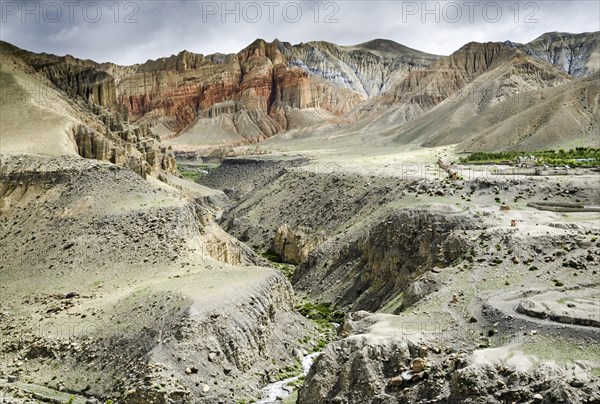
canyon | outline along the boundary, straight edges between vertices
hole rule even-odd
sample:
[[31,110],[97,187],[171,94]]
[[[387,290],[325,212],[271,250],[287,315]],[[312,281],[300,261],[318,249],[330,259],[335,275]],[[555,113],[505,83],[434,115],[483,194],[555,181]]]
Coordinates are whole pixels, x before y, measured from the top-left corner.
[[[0,41],[1,126],[0,147],[0,397],[4,402],[149,403],[367,403],[600,402],[600,377],[598,272],[600,251],[598,171],[592,167],[542,168],[540,173],[501,166],[458,162],[468,152],[598,147],[600,51],[597,33],[548,33],[527,44],[469,42],[448,56],[428,54],[382,38],[349,47],[320,41],[296,44],[258,39],[236,54],[199,55],[188,51],[130,66],[31,52]],[[439,167],[437,160],[452,162],[458,174],[454,181]],[[278,391],[279,397],[264,397],[264,391]],[[315,359],[305,377],[302,366]]]

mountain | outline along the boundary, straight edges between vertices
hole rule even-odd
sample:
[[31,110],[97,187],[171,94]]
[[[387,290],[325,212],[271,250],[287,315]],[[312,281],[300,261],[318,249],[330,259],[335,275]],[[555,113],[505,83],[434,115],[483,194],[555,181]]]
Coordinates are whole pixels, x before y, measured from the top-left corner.
[[579,77],[588,76],[600,71],[600,32],[575,34],[556,32],[551,32],[544,34],[532,41],[526,44],[517,44],[507,41],[506,44],[517,48],[534,57],[551,63],[566,72],[574,76]]
[[[361,144],[429,146],[461,143],[466,149],[483,150],[496,148],[542,147],[546,144],[556,146],[571,144],[576,140],[591,143],[589,137],[595,127],[594,117],[585,111],[595,111],[594,73],[599,70],[598,33],[571,34],[548,33],[527,44],[503,43],[469,43],[447,57],[428,54],[385,39],[377,39],[353,46],[341,46],[321,41],[293,45],[288,42],[256,40],[238,53],[205,55],[184,51],[176,55],[130,66],[123,66],[44,54],[34,54],[3,43],[3,49],[21,61],[24,68],[62,92],[68,103],[88,104],[112,115],[104,120],[120,122],[112,132],[119,132],[123,122],[138,127],[142,137],[161,138],[176,150],[196,150],[208,147],[246,145],[273,139],[270,143],[294,145],[294,139],[320,139],[311,148],[322,147],[333,139],[334,147],[351,148]],[[544,114],[550,123],[566,122],[556,127],[574,128],[562,131],[570,135],[550,135],[547,125],[526,124],[522,114],[518,126],[512,106],[502,109],[499,105],[529,105],[541,96],[554,98],[547,89],[559,86],[563,94],[575,94],[578,88],[587,88],[590,94],[576,110],[586,112],[572,121],[558,108],[552,108]],[[490,133],[503,133],[502,141],[494,141],[493,135],[483,136],[489,125],[500,125],[506,123],[504,130],[497,127]],[[86,155],[94,155],[101,147],[92,147],[87,139]],[[504,119],[503,111],[513,111]]]
[[106,161],[128,168],[143,177],[147,175],[159,176],[163,173],[176,173],[175,159],[172,150],[160,142],[157,136],[151,133],[147,126],[127,122],[127,110],[117,103],[114,80],[110,75],[95,69],[96,64],[90,61],[80,61],[68,56],[62,58],[46,54],[37,55],[23,51],[4,42],[0,42],[0,54],[2,61],[0,68],[0,82],[3,92],[0,102],[2,113],[0,120],[0,152],[7,154],[25,153],[52,156],[75,156]]
[[[424,146],[435,146],[458,143],[460,150],[467,151],[488,150],[557,148],[571,146],[594,146],[598,139],[594,134],[598,133],[598,102],[600,94],[597,75],[578,80],[542,61],[530,57],[519,51],[507,53],[495,64],[442,102],[425,115],[401,127],[395,141],[402,143],[418,141]],[[460,51],[450,57],[464,60]]]
[[302,149],[365,150],[375,148],[406,147],[417,148],[456,144],[461,151],[553,148],[598,145],[598,100],[600,96],[597,75],[579,79],[569,75],[550,63],[531,57],[520,50],[501,43],[485,43],[469,43],[451,55],[437,60],[429,69],[413,71],[388,92],[364,102],[347,115],[347,123],[323,123],[277,136],[268,142],[275,146]]
[[258,39],[237,54],[204,56],[185,52],[170,57],[126,68],[111,66],[103,69],[119,78],[117,85],[119,102],[129,107],[132,118],[144,120],[160,128],[160,134],[181,133],[173,142],[177,145],[218,144],[225,142],[244,143],[261,141],[283,131],[306,126],[343,115],[370,96],[386,90],[390,85],[404,76],[412,68],[427,67],[437,57],[406,49],[398,44],[382,57],[360,46],[347,49],[325,42],[316,42],[294,45],[276,40],[271,43]]
[[420,52],[389,41],[378,40],[351,47],[342,47],[326,42],[317,42],[295,45],[274,40],[271,44],[259,39],[238,53],[228,55],[218,54],[206,56],[183,51],[176,55],[128,67],[80,60],[69,56],[59,57],[43,54],[38,55],[19,50],[20,55],[36,70],[46,75],[53,83],[74,96],[89,98],[105,107],[117,104],[127,107],[129,117],[133,120],[151,125],[155,133],[164,136],[182,135],[172,142],[179,145],[218,144],[225,142],[251,143],[263,140],[280,132],[341,116],[369,97],[382,93],[408,74],[409,70],[428,67],[438,57]]
[[412,69],[424,69],[430,66],[439,56],[429,54],[412,49],[392,41],[379,39],[353,46],[339,46],[326,42],[311,42],[294,46],[290,48],[291,55],[290,64],[299,67],[308,72],[326,79],[341,87],[351,89],[366,98],[378,95],[390,89],[397,82],[404,78]]

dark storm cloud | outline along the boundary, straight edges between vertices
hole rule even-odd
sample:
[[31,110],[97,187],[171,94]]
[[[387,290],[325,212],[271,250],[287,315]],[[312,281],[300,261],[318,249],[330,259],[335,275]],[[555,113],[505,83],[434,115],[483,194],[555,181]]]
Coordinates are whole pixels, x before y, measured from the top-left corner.
[[78,57],[129,64],[169,55],[184,49],[200,53],[237,52],[257,38],[272,40],[276,38],[294,43],[323,40],[345,45],[357,44],[375,38],[386,38],[430,53],[450,54],[468,41],[502,41],[527,42],[547,31],[583,32],[599,30],[600,3],[596,0],[556,1],[326,1],[118,1],[2,1],[0,33],[1,39],[32,51],[74,55]]

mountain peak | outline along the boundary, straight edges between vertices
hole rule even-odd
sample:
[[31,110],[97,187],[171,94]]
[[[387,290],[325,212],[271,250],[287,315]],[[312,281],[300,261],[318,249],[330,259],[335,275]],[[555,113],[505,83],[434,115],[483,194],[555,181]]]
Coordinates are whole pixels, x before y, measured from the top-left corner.
[[344,47],[346,48],[367,50],[377,54],[381,54],[399,56],[403,56],[407,55],[414,56],[426,56],[431,57],[436,55],[429,54],[406,46],[392,40],[377,38],[372,40],[352,46]]
[[530,44],[538,41],[550,40],[569,39],[582,39],[588,37],[592,39],[596,36],[597,40],[600,36],[600,31],[593,32],[573,33],[566,32],[552,31],[551,32],[547,32],[541,35],[532,41],[531,40]]
[[547,32],[527,44],[515,44],[517,48],[530,55],[548,62],[558,67],[562,70],[576,77],[587,76],[592,74],[600,70],[597,60],[600,53],[600,32],[586,32],[577,34],[564,32]]

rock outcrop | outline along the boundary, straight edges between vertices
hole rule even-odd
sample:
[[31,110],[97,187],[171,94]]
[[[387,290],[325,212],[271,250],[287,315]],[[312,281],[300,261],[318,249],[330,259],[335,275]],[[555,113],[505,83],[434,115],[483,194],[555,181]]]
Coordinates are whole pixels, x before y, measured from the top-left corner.
[[177,172],[176,162],[171,148],[160,144],[158,137],[150,132],[145,125],[125,128],[120,131],[107,130],[104,134],[84,125],[80,125],[73,131],[79,154],[85,158],[107,161],[117,165],[129,168],[144,178],[148,175],[159,176],[162,171],[173,174]]
[[295,229],[291,229],[288,225],[284,224],[277,229],[273,242],[273,251],[286,263],[298,264],[304,261],[312,250],[325,241],[324,233],[313,234],[309,228],[303,227],[299,227]]
[[91,60],[81,60],[69,55],[62,57],[43,53],[37,54],[21,50],[13,46],[13,52],[36,70],[45,76],[57,87],[73,98],[80,98],[93,104],[106,108],[116,108],[117,104],[115,80],[111,75],[99,69],[99,65]]
[[467,243],[456,234],[457,230],[466,228],[468,222],[461,214],[449,215],[437,214],[430,211],[414,209],[416,210],[401,210],[379,219],[376,223],[344,233],[334,239],[330,239],[313,251],[294,273],[293,282],[296,288],[356,310],[362,309],[375,311],[399,293],[405,292],[413,281],[436,266],[443,268],[461,256],[467,250]]
[[592,379],[577,365],[561,365],[548,361],[540,361],[532,357],[514,353],[504,348],[476,350],[471,354],[466,351],[442,345],[434,334],[430,338],[415,331],[411,323],[402,324],[392,335],[370,334],[370,330],[378,321],[391,320],[391,316],[373,315],[364,311],[348,314],[340,329],[348,336],[330,344],[316,360],[299,392],[298,404],[327,403],[351,404],[356,403],[381,404],[385,403],[404,404],[417,402],[434,403],[532,402],[537,403],[570,402],[594,402],[600,398],[600,386],[597,380]]

